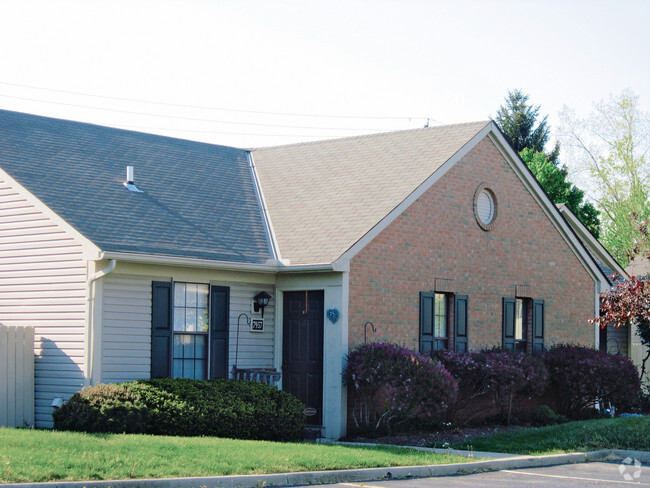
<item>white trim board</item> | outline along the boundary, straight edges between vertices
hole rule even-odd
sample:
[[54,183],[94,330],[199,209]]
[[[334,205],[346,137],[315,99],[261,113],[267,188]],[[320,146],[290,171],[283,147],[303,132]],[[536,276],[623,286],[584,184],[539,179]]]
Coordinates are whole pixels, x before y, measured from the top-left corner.
[[491,140],[519,179],[535,200],[593,280],[597,282],[606,283],[606,278],[589,253],[585,249],[573,230],[565,221],[526,165],[510,146],[494,122],[490,122],[474,136],[458,151],[442,165],[387,215],[336,260],[333,264],[335,269],[346,265],[374,239],[438,181],[459,161],[466,155],[482,140],[487,136]]
[[388,215],[383,218],[334,262],[334,267],[337,268],[348,264],[368,244],[383,231],[438,181],[481,140],[492,130],[492,123],[488,123],[483,129],[476,134],[460,149],[450,158],[437,169],[407,197],[391,211]]

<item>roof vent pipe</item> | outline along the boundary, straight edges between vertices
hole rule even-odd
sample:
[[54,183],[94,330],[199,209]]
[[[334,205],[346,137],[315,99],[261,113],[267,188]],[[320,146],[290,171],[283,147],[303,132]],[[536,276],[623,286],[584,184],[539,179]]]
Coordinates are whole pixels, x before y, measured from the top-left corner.
[[126,188],[130,191],[140,193],[143,191],[139,189],[138,189],[136,185],[134,183],[134,167],[132,166],[127,166],[126,169],[126,181],[123,183]]

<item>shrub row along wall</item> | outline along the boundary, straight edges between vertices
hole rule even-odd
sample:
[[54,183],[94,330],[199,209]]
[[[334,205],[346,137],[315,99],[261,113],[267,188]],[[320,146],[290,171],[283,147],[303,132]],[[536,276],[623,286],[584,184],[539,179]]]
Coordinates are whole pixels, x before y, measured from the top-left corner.
[[86,388],[72,396],[53,416],[56,429],[89,432],[138,433],[162,435],[193,436],[211,436],[246,439],[286,441],[299,439],[304,425],[304,405],[292,395],[265,384],[234,380],[195,380],[165,378],[167,379],[142,380],[119,384],[102,384]]
[[[476,352],[460,353],[441,351],[430,357],[397,345],[385,343],[372,343],[357,347],[349,355],[344,375],[351,395],[349,399],[352,429],[362,433],[381,433],[400,426],[413,426],[424,427],[447,422],[462,424],[480,421],[490,416],[496,421],[508,424],[524,413],[533,422],[560,420],[565,416],[569,418],[584,418],[591,415],[597,401],[614,406],[619,412],[634,410],[640,397],[640,384],[635,366],[626,358],[582,346],[558,345],[538,356],[533,356],[496,349]],[[534,413],[526,411],[542,403],[547,403],[558,412],[558,416],[548,409],[536,409]]]

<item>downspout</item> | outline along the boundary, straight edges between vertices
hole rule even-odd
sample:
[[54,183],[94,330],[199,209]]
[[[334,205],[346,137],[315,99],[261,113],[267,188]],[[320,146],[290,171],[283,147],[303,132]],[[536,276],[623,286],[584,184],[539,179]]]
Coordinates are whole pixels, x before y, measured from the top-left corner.
[[107,267],[95,273],[88,278],[86,283],[88,296],[87,301],[88,302],[87,309],[87,338],[86,351],[88,351],[86,355],[86,369],[87,373],[84,379],[84,386],[92,385],[95,348],[94,312],[95,306],[95,296],[94,298],[95,289],[94,285],[96,281],[114,271],[116,264],[116,259],[111,259]]

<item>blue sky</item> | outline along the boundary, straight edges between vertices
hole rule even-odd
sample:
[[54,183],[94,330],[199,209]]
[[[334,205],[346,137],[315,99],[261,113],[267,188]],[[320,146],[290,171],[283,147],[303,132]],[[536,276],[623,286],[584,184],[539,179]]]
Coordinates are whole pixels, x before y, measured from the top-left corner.
[[241,147],[262,146],[423,126],[428,117],[430,124],[483,120],[495,114],[508,89],[522,88],[548,116],[552,126],[557,124],[557,113],[565,104],[586,115],[593,103],[629,87],[637,93],[645,110],[650,108],[650,2],[639,0],[597,1],[488,1],[378,1],[152,0],[9,0],[0,4],[0,108],[71,119]]

